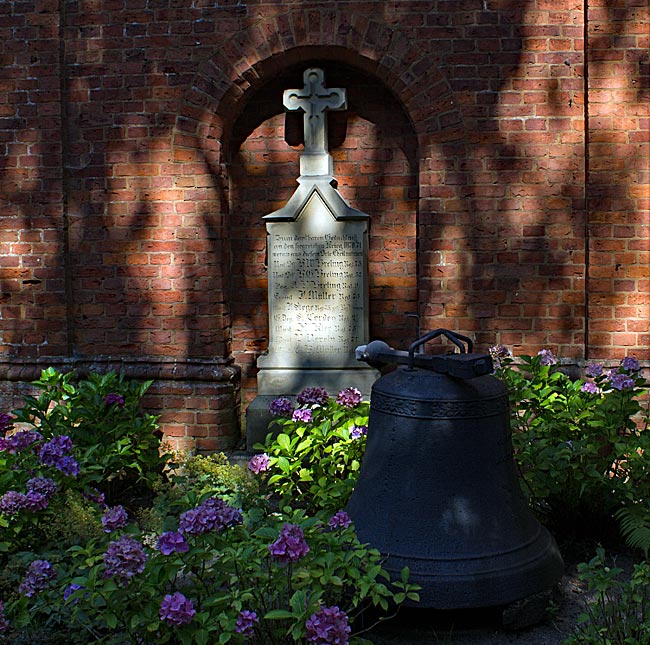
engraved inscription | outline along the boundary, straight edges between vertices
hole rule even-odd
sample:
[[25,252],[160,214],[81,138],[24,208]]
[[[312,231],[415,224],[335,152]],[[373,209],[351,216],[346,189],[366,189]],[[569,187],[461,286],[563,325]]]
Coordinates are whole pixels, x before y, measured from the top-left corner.
[[272,306],[270,314],[271,339],[286,350],[292,350],[312,354],[325,354],[349,352],[364,341],[364,240],[362,231],[355,232],[350,226],[339,225],[340,231],[309,233],[285,231],[272,236],[269,257],[269,284]]

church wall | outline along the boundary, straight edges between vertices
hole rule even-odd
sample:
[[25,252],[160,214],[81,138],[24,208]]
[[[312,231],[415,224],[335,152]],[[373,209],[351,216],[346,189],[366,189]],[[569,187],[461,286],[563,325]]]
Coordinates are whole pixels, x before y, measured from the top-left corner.
[[254,393],[254,360],[266,343],[263,215],[282,204],[294,187],[300,143],[282,113],[278,81],[300,72],[306,60],[324,65],[330,86],[365,87],[345,122],[332,118],[330,146],[340,190],[352,206],[370,213],[371,334],[402,345],[417,333],[416,312],[422,329],[444,326],[474,336],[481,350],[500,342],[523,354],[548,347],[575,362],[594,358],[613,364],[629,353],[650,365],[650,254],[648,9],[644,1],[484,0],[274,2],[155,0],[27,0],[0,4],[0,220],[0,405],[10,408],[43,367],[123,370],[130,376],[155,380],[147,405],[162,413],[163,429],[177,446],[218,449],[236,444],[242,406]]

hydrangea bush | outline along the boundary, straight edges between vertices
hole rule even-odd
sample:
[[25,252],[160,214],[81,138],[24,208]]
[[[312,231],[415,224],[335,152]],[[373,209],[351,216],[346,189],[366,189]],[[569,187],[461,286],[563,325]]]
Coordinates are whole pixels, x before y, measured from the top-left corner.
[[[43,371],[40,379],[32,384],[41,391],[40,396],[25,396],[25,405],[13,413],[12,422],[21,428],[23,441],[40,442],[35,450],[42,465],[52,466],[68,476],[78,477],[78,487],[84,487],[89,491],[94,487],[100,490],[108,504],[120,503],[132,490],[150,487],[160,476],[169,456],[161,450],[161,437],[156,417],[141,411],[141,400],[152,382],[139,382],[127,380],[113,372],[101,375],[92,373],[86,378],[78,380],[73,372],[62,374],[51,368]],[[5,439],[11,443],[17,441],[11,436]],[[11,453],[11,446],[4,453]]]
[[248,467],[255,472],[268,471],[267,483],[281,499],[281,503],[296,503],[313,512],[321,510],[333,513],[345,505],[355,484],[365,448],[369,409],[369,403],[363,400],[360,392],[354,387],[345,388],[334,397],[321,387],[305,388],[296,398],[295,404],[288,398],[278,398],[270,404],[270,411],[274,418],[271,426],[274,431],[268,434],[265,444],[256,446],[262,453],[252,459]]
[[597,363],[590,363],[586,368],[584,378],[574,378],[563,371],[560,361],[549,350],[543,349],[535,356],[524,356],[515,362],[507,348],[500,346],[491,349],[497,374],[508,385],[512,412],[511,417],[515,455],[524,483],[524,491],[529,493],[533,505],[562,527],[583,525],[592,532],[595,526],[584,519],[602,521],[604,528],[612,524],[611,517],[620,508],[637,504],[650,504],[650,433],[646,432],[649,415],[642,402],[649,385],[640,373],[638,360],[627,356],[617,368],[607,369]]
[[[373,607],[389,613],[407,599],[417,600],[417,589],[408,583],[407,569],[400,580],[390,581],[378,552],[358,542],[352,522],[343,509],[340,482],[331,479],[334,500],[327,500],[328,478],[336,475],[353,480],[363,449],[367,408],[357,391],[349,387],[333,399],[318,387],[302,392],[298,404],[277,404],[305,441],[307,428],[314,429],[317,440],[308,443],[325,459],[322,465],[302,447],[299,453],[318,480],[318,494],[309,488],[315,502],[298,509],[286,503],[299,497],[293,483],[306,481],[304,473],[295,480],[284,477],[282,454],[256,454],[244,470],[216,459],[189,458],[180,468],[171,463],[150,512],[135,512],[96,479],[97,472],[112,473],[108,465],[138,460],[135,444],[118,441],[121,461],[115,461],[101,446],[94,452],[80,440],[78,427],[93,417],[100,427],[108,426],[137,403],[128,386],[116,387],[110,378],[101,388],[101,377],[92,377],[93,386],[73,385],[67,378],[46,373],[41,381],[48,396],[28,399],[25,408],[1,417],[0,458],[5,460],[0,526],[8,531],[4,545],[6,568],[0,579],[0,635],[45,643],[44,634],[58,631],[70,643],[294,643],[361,643],[357,635],[360,614]],[[24,535],[42,536],[37,523],[46,524],[48,511],[59,496],[65,503],[73,493],[82,496],[96,528],[89,538],[68,544],[14,539],[19,525]],[[148,457],[135,468],[145,481],[158,481],[160,460]],[[20,525],[20,517],[28,518],[31,524]]]
[[404,580],[391,582],[382,568],[380,553],[359,543],[350,520],[341,511],[328,523],[323,516],[309,517],[302,511],[287,511],[267,516],[255,508],[245,512],[227,505],[220,498],[208,498],[174,518],[168,518],[167,529],[156,536],[143,533],[131,523],[61,554],[56,568],[45,559],[36,559],[27,567],[16,598],[11,598],[7,606],[14,623],[22,626],[57,607],[66,614],[69,626],[92,636],[84,642],[179,643],[351,643],[356,618],[369,607],[381,607],[385,612],[409,598],[417,599],[416,589]]
[[[167,456],[161,450],[156,418],[140,411],[140,401],[151,382],[139,384],[126,381],[113,373],[102,375],[91,374],[87,379],[75,381],[73,372],[65,375],[48,368],[34,384],[41,392],[39,396],[25,396],[25,405],[11,413],[0,414],[0,564],[6,564],[6,554],[12,550],[40,548],[44,534],[56,540],[55,530],[65,533],[65,541],[74,540],[75,525],[66,514],[81,508],[86,500],[88,505],[109,503],[117,498],[140,497],[160,478]],[[80,526],[79,538],[87,537],[89,528]]]

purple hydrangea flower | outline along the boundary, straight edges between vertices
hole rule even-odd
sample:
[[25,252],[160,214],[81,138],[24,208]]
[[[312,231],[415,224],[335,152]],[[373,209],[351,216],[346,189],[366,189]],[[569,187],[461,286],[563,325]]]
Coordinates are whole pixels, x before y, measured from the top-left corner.
[[206,500],[196,507],[181,514],[179,524],[179,532],[190,535],[200,535],[210,531],[220,532],[227,527],[239,524],[243,521],[241,510],[227,505],[222,499],[214,497]]
[[[83,587],[75,583],[71,583],[71,584],[67,586],[63,593],[63,598],[66,602],[72,594],[76,591],[83,588]],[[77,604],[79,599],[74,599],[73,604]]]
[[58,488],[56,482],[49,478],[39,476],[30,479],[27,483],[27,488],[28,492],[40,493],[49,498],[53,496],[57,492]]
[[348,616],[336,606],[331,607],[322,607],[306,621],[306,638],[307,642],[317,645],[347,645],[349,641],[349,637],[351,629],[348,623]]
[[296,399],[299,405],[313,405],[326,406],[329,400],[329,394],[324,388],[318,387],[309,387],[303,389],[298,395]]
[[610,371],[608,375],[608,379],[612,387],[613,388],[619,390],[630,389],[635,386],[635,381],[625,373]]
[[330,528],[346,528],[350,526],[352,522],[350,516],[344,510],[340,510],[331,517],[328,523]]
[[345,407],[352,408],[357,407],[361,403],[362,397],[361,392],[356,388],[352,387],[348,387],[339,392],[336,401],[339,404]]
[[143,571],[148,557],[144,551],[141,543],[128,535],[124,535],[119,538],[111,542],[103,556],[105,567],[104,578],[115,577],[125,584],[135,575]]
[[255,625],[259,623],[259,619],[256,612],[247,610],[241,610],[238,616],[235,625],[235,632],[245,636],[253,636]]
[[11,426],[13,421],[13,417],[9,414],[5,413],[0,413],[0,432],[4,432]]
[[49,583],[56,578],[56,571],[52,565],[46,560],[35,560],[29,566],[24,578],[19,587],[19,592],[29,598],[46,588]]
[[179,526],[179,530],[183,533],[190,535],[200,535],[208,532],[212,529],[213,523],[213,518],[203,507],[199,506],[182,513],[180,517]]
[[248,462],[248,469],[256,475],[269,470],[270,466],[270,460],[269,455],[265,453],[261,453],[253,456]]
[[48,466],[58,467],[59,462],[72,450],[72,442],[69,436],[63,435],[53,437],[47,442],[38,447],[36,452],[41,463]]
[[25,494],[14,490],[9,490],[0,497],[0,512],[7,515],[12,515],[26,508],[27,500]]
[[173,553],[186,553],[189,549],[189,545],[185,537],[181,532],[175,531],[169,531],[161,534],[158,540],[157,545],[158,550],[164,555],[167,556]]
[[106,509],[101,519],[102,524],[105,532],[110,533],[118,529],[125,527],[128,523],[128,515],[125,509],[120,505],[119,505]]
[[593,363],[589,363],[585,371],[586,376],[594,378],[601,376],[603,372],[603,368],[600,364],[591,362]]
[[557,359],[550,349],[543,349],[538,352],[538,354],[541,358],[540,363],[545,366],[549,366],[553,365],[557,363]]
[[36,442],[43,439],[42,435],[38,432],[34,430],[26,430],[22,431],[19,431],[9,436],[4,438],[4,449],[10,454],[15,454],[24,450],[31,445]]
[[57,460],[57,462],[53,465],[60,471],[64,474],[72,477],[76,477],[80,471],[80,467],[78,462],[71,456],[66,455]]
[[512,352],[504,345],[494,345],[487,350],[494,361],[495,361],[501,358],[512,358]]
[[47,509],[48,504],[48,498],[44,494],[37,492],[33,491],[29,491],[25,496],[25,508],[30,511],[34,512]]
[[292,421],[296,422],[309,423],[312,421],[313,417],[312,410],[308,409],[298,408],[293,413],[292,417]]
[[9,515],[14,514],[22,510],[28,510],[34,512],[47,508],[48,504],[48,495],[37,491],[29,490],[26,494],[12,490],[7,492],[0,497],[0,512]]
[[512,353],[509,348],[502,344],[498,344],[489,348],[489,353],[492,359],[494,368],[499,369],[502,365],[502,360],[508,358],[512,358]]
[[272,557],[282,563],[295,562],[308,553],[310,549],[304,538],[304,534],[300,526],[291,524],[285,523],[282,528],[278,539],[267,547]]
[[593,394],[597,394],[599,390],[598,391],[598,387],[595,383],[591,382],[585,382],[581,387],[581,391],[586,393]]
[[283,417],[290,418],[293,412],[294,408],[294,404],[287,398],[282,397],[274,400],[270,403],[269,407],[269,411],[272,416]]
[[350,438],[354,440],[360,439],[363,436],[367,435],[368,430],[367,426],[355,426],[357,425],[351,427],[350,434]]
[[85,498],[99,505],[104,508],[108,507],[105,502],[105,494],[100,492],[95,489],[93,489],[89,491],[84,491],[82,494]]
[[53,438],[37,448],[36,453],[42,465],[53,466],[65,474],[73,477],[77,475],[80,469],[78,463],[73,457],[68,454],[72,449],[72,440],[67,435],[60,435]]
[[5,632],[9,629],[10,625],[5,615],[4,603],[0,599],[0,634]]
[[165,595],[161,603],[159,614],[161,619],[171,625],[178,626],[189,624],[196,613],[191,600],[185,597],[182,593],[178,591],[174,593]]
[[120,408],[124,407],[125,402],[124,398],[120,395],[116,393],[108,393],[104,398],[104,402],[105,408],[115,404]]
[[626,356],[623,360],[621,364],[622,369],[628,372],[638,372],[640,369],[640,365],[638,360],[634,357],[630,356]]

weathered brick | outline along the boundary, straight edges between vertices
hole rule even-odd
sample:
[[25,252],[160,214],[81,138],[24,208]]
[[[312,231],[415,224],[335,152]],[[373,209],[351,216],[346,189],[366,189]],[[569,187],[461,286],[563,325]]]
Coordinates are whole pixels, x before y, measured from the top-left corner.
[[[0,266],[19,273],[2,275],[2,354],[12,358],[104,354],[120,356],[227,359],[243,367],[243,405],[254,395],[254,361],[267,344],[264,214],[282,206],[297,184],[299,142],[286,143],[282,107],[274,102],[288,83],[301,82],[296,51],[328,52],[327,79],[348,88],[350,109],[345,127],[330,125],[331,145],[340,191],[353,206],[370,213],[371,333],[400,346],[415,332],[407,313],[420,312],[422,328],[445,326],[474,333],[482,344],[504,342],[533,351],[549,343],[570,357],[617,357],[633,350],[646,360],[650,252],[647,93],[647,16],[640,8],[613,10],[601,4],[588,6],[588,70],[583,69],[583,8],[574,3],[540,0],[533,6],[485,12],[480,0],[442,0],[423,12],[421,3],[390,3],[380,15],[374,3],[331,2],[320,7],[298,3],[257,3],[254,16],[201,3],[148,10],[116,0],[87,0],[66,6],[65,69],[59,69],[59,5],[53,0],[0,13],[3,73],[0,83],[3,225],[0,237]],[[208,391],[166,404],[186,417],[200,443],[165,420],[178,445],[205,449],[234,441],[235,417],[198,421]],[[217,396],[218,410],[234,410],[234,399]],[[65,113],[59,92],[63,73],[68,74]],[[586,305],[592,319],[587,339],[582,334]],[[588,122],[582,84],[588,71]],[[68,225],[67,256],[63,261],[63,229]]]

